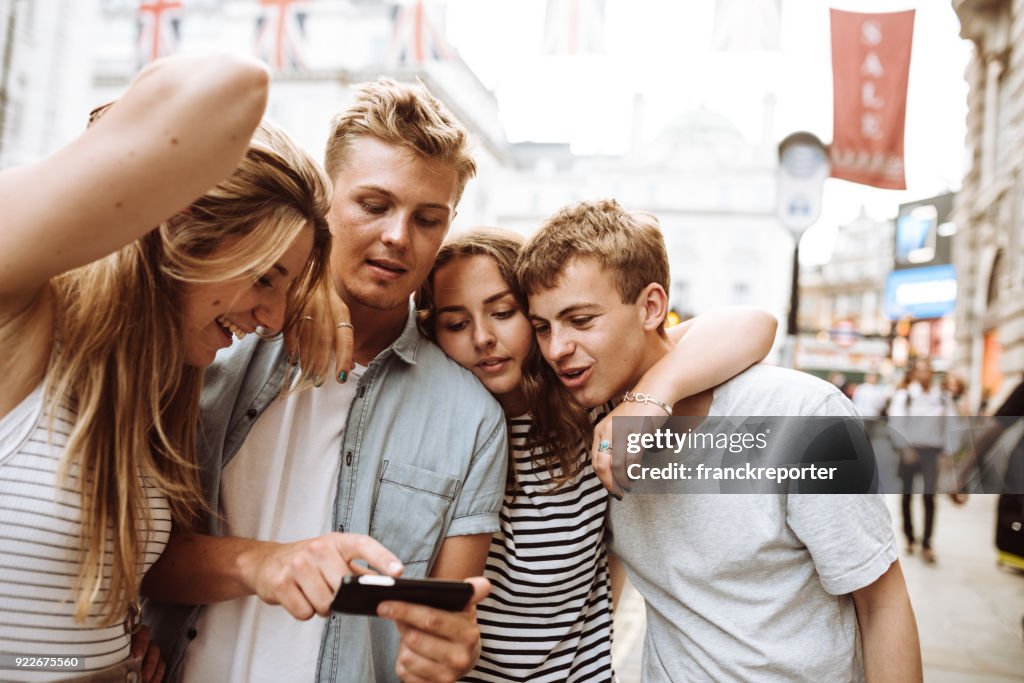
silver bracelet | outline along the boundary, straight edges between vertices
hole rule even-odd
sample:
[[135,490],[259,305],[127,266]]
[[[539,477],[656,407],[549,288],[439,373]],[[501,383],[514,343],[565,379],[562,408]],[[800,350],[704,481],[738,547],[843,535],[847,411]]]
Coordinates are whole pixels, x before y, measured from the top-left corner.
[[622,398],[623,401],[640,403],[645,404],[652,404],[664,410],[668,416],[672,416],[673,412],[671,407],[663,401],[653,398],[648,394],[630,391],[627,391]]

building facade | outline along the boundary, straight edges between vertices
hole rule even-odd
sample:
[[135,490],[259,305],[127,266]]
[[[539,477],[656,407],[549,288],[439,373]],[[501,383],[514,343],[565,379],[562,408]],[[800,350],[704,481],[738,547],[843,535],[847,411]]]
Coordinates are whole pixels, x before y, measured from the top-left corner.
[[796,368],[823,376],[841,372],[853,381],[868,372],[880,372],[887,377],[891,375],[890,342],[891,322],[885,312],[883,299],[886,279],[892,268],[894,255],[893,222],[874,220],[863,211],[853,222],[839,227],[829,261],[825,264],[802,267],[800,276],[799,339],[795,360]]
[[953,249],[959,289],[956,316],[956,355],[953,368],[967,379],[971,407],[976,409],[984,402],[995,407],[1024,377],[1024,169],[1024,19],[1024,0],[953,0],[954,8],[961,21],[961,36],[973,43],[974,51],[965,75],[969,85],[966,147],[969,166],[955,206],[954,220],[958,227]]
[[567,144],[508,143],[495,97],[458,53],[444,42],[444,3],[427,1],[299,0],[261,3],[254,0],[70,0],[0,0],[0,36],[10,63],[6,87],[8,120],[0,159],[7,165],[29,162],[50,153],[82,131],[89,109],[117,98],[145,62],[165,54],[219,50],[257,55],[271,66],[274,76],[267,113],[317,158],[322,157],[331,118],[350,103],[356,84],[383,75],[402,81],[420,80],[470,128],[480,173],[467,187],[452,232],[488,224],[529,234],[553,211],[572,201],[613,197],[629,209],[648,211],[659,217],[672,261],[671,307],[683,317],[732,303],[760,306],[783,318],[787,307],[792,239],[775,218],[776,141],[772,137],[773,99],[765,98],[761,140],[747,140],[729,119],[703,107],[679,115],[658,130],[644,130],[643,101],[635,101],[630,150],[615,156],[573,154]]
[[0,169],[31,162],[54,151],[71,140],[84,129],[89,111],[81,105],[87,100],[93,59],[93,38],[99,22],[98,0],[0,0]]

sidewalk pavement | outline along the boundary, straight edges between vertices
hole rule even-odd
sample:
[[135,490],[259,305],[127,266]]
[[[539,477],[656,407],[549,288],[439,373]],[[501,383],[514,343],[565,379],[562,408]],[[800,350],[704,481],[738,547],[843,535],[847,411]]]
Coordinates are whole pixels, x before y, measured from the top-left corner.
[[[1005,683],[1024,680],[1024,574],[997,566],[994,542],[996,495],[974,495],[960,508],[945,497],[938,497],[933,545],[938,561],[935,565],[926,565],[918,554],[906,556],[902,538],[899,495],[887,496],[901,557],[901,562],[917,618],[927,683]],[[643,601],[632,587],[628,585],[615,614],[613,656],[620,683],[639,683],[645,619]],[[923,508],[920,496],[915,496],[913,512],[917,529],[922,526]]]

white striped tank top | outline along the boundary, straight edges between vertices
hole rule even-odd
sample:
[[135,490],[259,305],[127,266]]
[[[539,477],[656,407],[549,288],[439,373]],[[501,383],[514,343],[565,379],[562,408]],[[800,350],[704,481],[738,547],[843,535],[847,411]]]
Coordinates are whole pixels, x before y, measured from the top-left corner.
[[581,444],[579,456],[589,464],[575,477],[553,493],[550,473],[533,459],[525,443],[532,420],[527,416],[510,420],[510,449],[515,475],[514,490],[506,493],[500,515],[500,528],[492,540],[484,575],[493,583],[490,595],[477,606],[482,648],[478,665],[463,681],[476,683],[506,681],[604,683],[614,680],[611,659],[612,614],[604,532],[608,495],[597,477]]
[[[0,421],[0,653],[18,656],[53,656],[82,658],[85,667],[74,671],[43,673],[0,669],[0,681],[46,681],[80,675],[124,661],[129,655],[130,636],[121,622],[109,627],[99,627],[97,618],[103,613],[102,596],[109,592],[110,570],[108,565],[103,588],[85,623],[75,622],[73,585],[79,570],[80,525],[81,510],[74,469],[59,489],[56,475],[73,424],[74,414],[59,408],[51,425],[49,413],[44,411],[42,385]],[[165,498],[157,488],[145,485],[152,523],[152,532],[141,536],[146,542],[142,575],[161,554],[171,530],[171,515]],[[112,554],[112,543],[108,541],[107,554]]]

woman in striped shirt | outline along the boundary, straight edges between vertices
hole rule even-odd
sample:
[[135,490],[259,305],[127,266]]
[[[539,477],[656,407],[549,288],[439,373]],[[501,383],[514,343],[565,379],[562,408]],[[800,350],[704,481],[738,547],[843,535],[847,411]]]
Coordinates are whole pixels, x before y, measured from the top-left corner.
[[268,72],[254,61],[219,57],[162,60],[144,68],[122,98],[104,111],[81,136],[46,160],[0,173],[4,221],[0,236],[0,377],[0,667],[3,680],[54,680],[86,675],[92,680],[133,680],[140,663],[129,658],[130,629],[137,616],[139,579],[164,548],[171,524],[189,525],[202,502],[194,451],[202,374],[218,349],[258,327],[275,332],[294,329],[298,311],[324,277],[330,240],[324,216],[329,204],[328,182],[314,161],[274,127],[259,122],[267,99]]
[[[500,529],[492,540],[485,572],[493,591],[477,608],[483,650],[476,668],[463,680],[472,682],[527,681],[534,683],[577,681],[593,683],[614,681],[611,659],[611,595],[603,528],[608,496],[589,462],[587,448],[591,418],[573,402],[538,352],[527,316],[526,301],[515,280],[514,265],[523,240],[516,234],[481,229],[456,237],[441,248],[430,278],[418,294],[421,328],[453,359],[474,373],[503,406],[510,425],[509,480],[500,516]],[[702,364],[700,375],[712,383],[706,386],[687,386],[681,381],[666,388],[665,400],[673,402],[725,380],[765,356],[774,335],[775,321],[770,315],[751,309],[738,309],[712,321],[713,334],[693,337],[718,340],[713,349],[680,342],[664,363],[686,370],[689,364]],[[667,372],[659,364],[650,373],[668,377],[686,376],[684,371]],[[723,352],[721,339],[738,339],[736,346]],[[676,341],[687,328],[681,326],[671,333]],[[749,334],[753,317],[758,334]],[[733,334],[742,326],[744,335]]]

